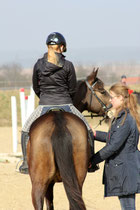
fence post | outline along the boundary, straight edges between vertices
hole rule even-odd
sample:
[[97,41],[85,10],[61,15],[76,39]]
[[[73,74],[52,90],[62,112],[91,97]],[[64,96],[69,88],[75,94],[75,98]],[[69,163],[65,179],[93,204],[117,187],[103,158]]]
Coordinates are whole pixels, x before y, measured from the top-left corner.
[[16,153],[17,151],[18,138],[17,135],[17,110],[16,97],[15,96],[11,96],[11,104],[12,118],[12,130],[13,144],[13,152]]
[[22,128],[23,128],[25,121],[26,114],[25,109],[25,97],[24,88],[21,88],[20,91],[20,102],[21,116],[21,120]]
[[27,112],[26,118],[28,118],[34,110],[35,106],[35,94],[32,88],[32,86],[30,90],[30,95],[28,97]]

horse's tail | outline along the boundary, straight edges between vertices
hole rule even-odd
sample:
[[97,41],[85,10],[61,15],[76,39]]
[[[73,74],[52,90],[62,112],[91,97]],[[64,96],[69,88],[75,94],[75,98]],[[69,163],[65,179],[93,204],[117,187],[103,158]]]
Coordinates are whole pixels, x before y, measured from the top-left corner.
[[75,210],[86,210],[85,205],[82,198],[82,194],[78,181],[75,170],[73,158],[72,138],[72,137],[69,131],[66,126],[66,121],[64,118],[64,113],[62,112],[55,112],[54,120],[55,124],[55,128],[52,137],[52,143],[55,159],[56,164],[59,170],[64,186],[70,205],[70,209]]

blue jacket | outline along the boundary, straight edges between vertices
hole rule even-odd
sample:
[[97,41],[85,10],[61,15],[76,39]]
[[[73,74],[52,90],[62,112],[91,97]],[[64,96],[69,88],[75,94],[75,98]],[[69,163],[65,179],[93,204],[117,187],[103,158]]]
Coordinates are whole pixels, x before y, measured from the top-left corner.
[[105,197],[110,196],[116,196],[127,195],[136,193],[140,193],[140,153],[137,146],[139,139],[139,134],[136,122],[130,114],[127,109],[127,116],[123,125],[122,123],[125,116],[125,111],[121,111],[118,117],[112,121],[111,127],[108,133],[99,131],[96,132],[96,140],[106,142],[106,146],[103,147],[99,152],[95,154],[94,158],[95,164],[105,160],[105,164],[103,176],[103,183],[105,186]]

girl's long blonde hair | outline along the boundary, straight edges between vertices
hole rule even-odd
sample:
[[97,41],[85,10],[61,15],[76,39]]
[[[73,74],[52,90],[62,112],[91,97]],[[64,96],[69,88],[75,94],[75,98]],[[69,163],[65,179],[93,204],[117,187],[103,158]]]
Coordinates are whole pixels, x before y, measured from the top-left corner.
[[[132,92],[133,92],[128,86],[118,83],[111,86],[110,91],[114,92],[117,95],[115,96],[119,96],[122,95],[124,100],[123,101],[122,105],[118,108],[117,112],[118,114],[121,110],[125,110],[129,109],[130,113],[132,116],[136,121],[137,126],[140,133],[140,117],[138,111],[137,101],[136,98]],[[127,115],[127,111],[126,110],[125,116],[123,122],[123,124],[125,120]]]

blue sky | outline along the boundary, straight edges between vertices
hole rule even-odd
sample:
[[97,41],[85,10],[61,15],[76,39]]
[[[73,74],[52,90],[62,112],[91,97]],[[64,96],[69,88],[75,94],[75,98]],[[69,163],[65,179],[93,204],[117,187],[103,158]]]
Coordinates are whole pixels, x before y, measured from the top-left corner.
[[[66,39],[68,48],[67,57],[75,62],[94,60],[102,62],[105,58],[109,63],[109,56],[111,60],[113,50],[117,60],[125,58],[127,52],[128,54],[127,58],[131,60],[139,60],[139,56],[137,52],[140,52],[140,0],[69,0],[24,0],[0,0],[0,6],[1,10],[0,17],[0,64],[7,62],[20,62],[24,65],[32,65],[34,61],[46,51],[45,41],[48,34],[54,31],[57,31],[63,34]],[[104,58],[105,53],[109,55]],[[119,52],[123,52],[120,57]]]

